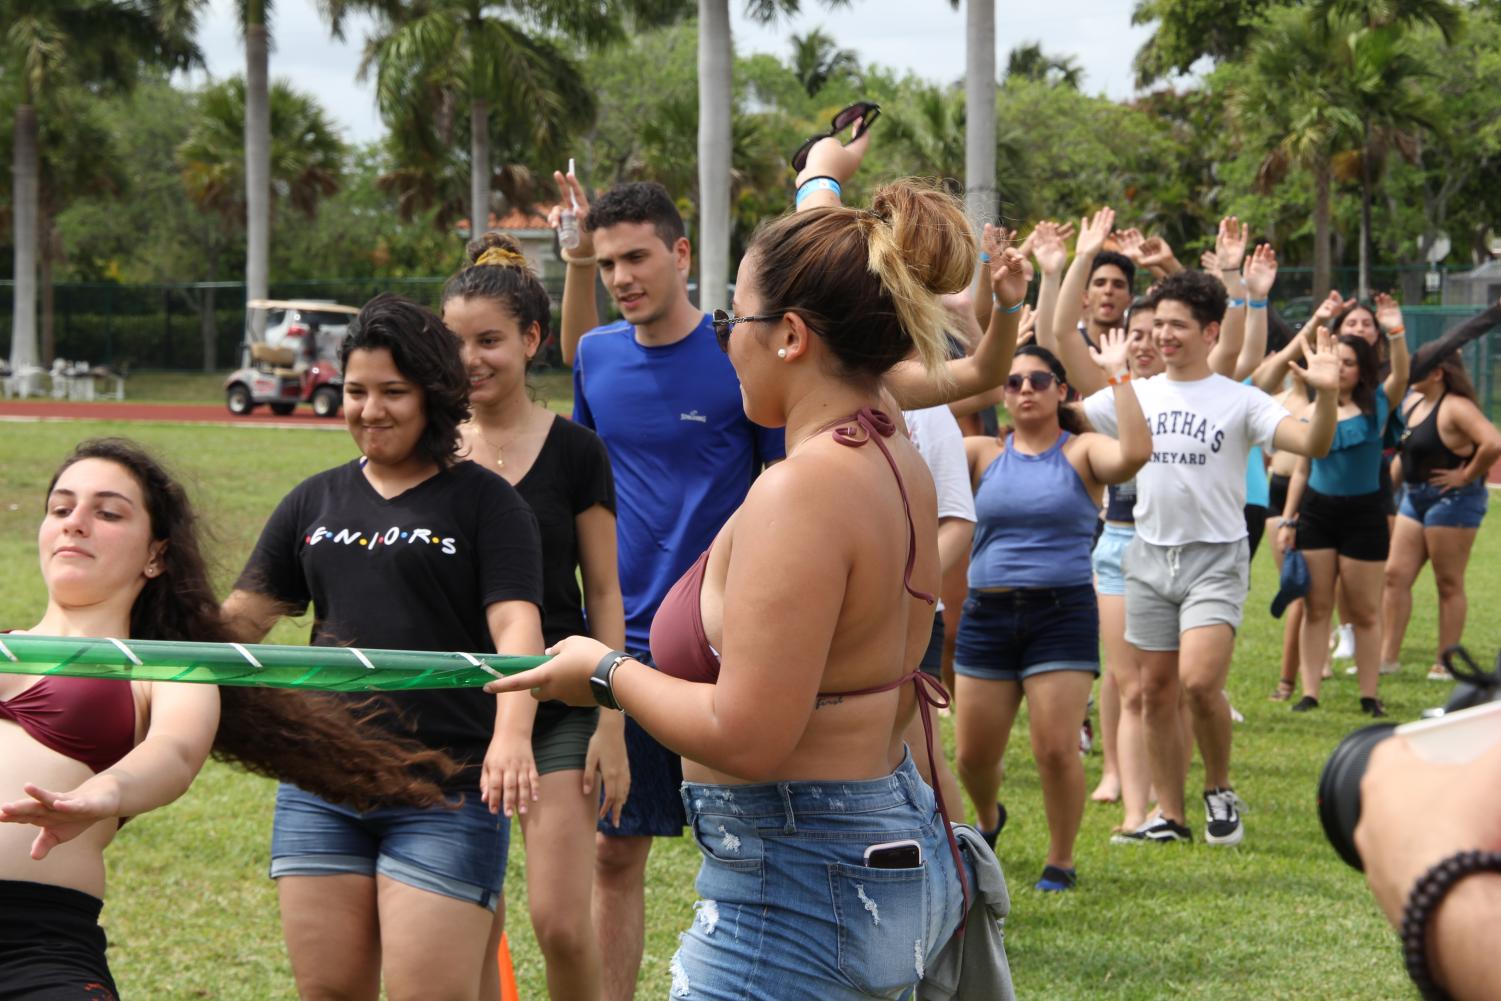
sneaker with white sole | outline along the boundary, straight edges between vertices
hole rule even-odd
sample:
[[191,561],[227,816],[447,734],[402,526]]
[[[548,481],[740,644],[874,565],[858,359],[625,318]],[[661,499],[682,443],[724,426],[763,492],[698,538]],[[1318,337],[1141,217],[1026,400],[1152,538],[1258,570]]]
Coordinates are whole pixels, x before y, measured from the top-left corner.
[[1438,664],[1431,666],[1425,678],[1430,681],[1450,681],[1454,680],[1453,674],[1443,666]]
[[1192,834],[1189,828],[1164,817],[1158,815],[1149,818],[1134,830],[1126,832],[1118,832],[1111,837],[1111,843],[1119,845],[1157,843],[1192,842]]
[[1353,626],[1349,624],[1343,624],[1338,627],[1335,635],[1336,640],[1332,654],[1333,659],[1349,659],[1355,656],[1355,647]]
[[1244,830],[1240,815],[1243,805],[1232,789],[1218,789],[1204,793],[1206,818],[1205,839],[1207,843],[1217,845],[1238,845],[1243,840]]

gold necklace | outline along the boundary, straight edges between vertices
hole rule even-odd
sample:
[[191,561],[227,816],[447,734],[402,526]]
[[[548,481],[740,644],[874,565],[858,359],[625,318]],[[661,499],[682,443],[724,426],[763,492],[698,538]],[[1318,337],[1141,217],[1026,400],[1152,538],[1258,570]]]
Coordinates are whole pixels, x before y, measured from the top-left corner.
[[496,452],[494,461],[498,469],[503,469],[505,465],[504,456],[504,448],[508,447],[526,431],[525,427],[512,434],[503,444],[497,445],[482,432],[476,423],[475,429],[478,436]]

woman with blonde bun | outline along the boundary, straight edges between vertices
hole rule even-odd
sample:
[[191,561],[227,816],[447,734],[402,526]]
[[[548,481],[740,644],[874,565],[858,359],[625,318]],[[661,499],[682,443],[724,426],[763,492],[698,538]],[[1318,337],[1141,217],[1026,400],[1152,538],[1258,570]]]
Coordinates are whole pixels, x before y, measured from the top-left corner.
[[[918,774],[902,738],[906,725],[942,688],[916,668],[930,638],[939,571],[935,486],[924,461],[888,414],[973,393],[997,355],[1008,361],[1027,278],[1014,250],[996,261],[992,284],[1001,301],[981,355],[945,367],[945,320],[939,297],[966,287],[977,261],[975,242],[959,202],[933,187],[903,180],[877,190],[869,211],[839,206],[836,177],[848,179],[868,139],[844,148],[831,138],[814,148],[805,172],[835,183],[757,232],[740,265],[731,313],[716,311],[714,328],[742,383],[746,415],[759,425],[786,428],[787,459],[763,472],[711,546],[669,593],[652,625],[654,670],[592,638],[574,636],[553,645],[550,663],[488,687],[624,710],[684,760],[683,800],[700,854],[697,915],[671,965],[674,998],[864,999],[903,996],[928,973],[961,921],[978,864],[996,865],[982,843],[962,857],[941,803]],[[994,997],[1010,997],[1009,976],[1000,962]]]

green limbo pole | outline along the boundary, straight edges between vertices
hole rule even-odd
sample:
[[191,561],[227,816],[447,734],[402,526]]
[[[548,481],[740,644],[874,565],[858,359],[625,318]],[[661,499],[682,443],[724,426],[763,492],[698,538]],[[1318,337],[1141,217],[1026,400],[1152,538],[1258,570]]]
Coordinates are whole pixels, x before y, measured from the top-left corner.
[[547,657],[280,645],[133,640],[0,634],[0,673],[292,688],[350,692],[478,687],[503,675],[514,674],[543,664]]

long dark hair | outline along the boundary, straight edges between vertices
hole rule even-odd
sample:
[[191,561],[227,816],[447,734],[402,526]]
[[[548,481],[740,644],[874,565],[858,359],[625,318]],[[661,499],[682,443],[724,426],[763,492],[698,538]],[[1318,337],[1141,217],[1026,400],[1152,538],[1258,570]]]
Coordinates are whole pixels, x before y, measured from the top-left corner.
[[[1065,369],[1058,357],[1046,348],[1034,343],[1029,343],[1016,349],[1012,358],[1031,357],[1039,359],[1047,366],[1060,386],[1068,387]],[[1080,409],[1071,405],[1065,401],[1060,403],[1057,412],[1058,422],[1062,430],[1074,435],[1085,433],[1088,429],[1085,425],[1080,413]],[[1008,427],[1005,434],[1009,434],[1013,429]]]
[[[365,810],[382,805],[431,806],[445,801],[439,781],[457,773],[457,766],[447,756],[409,740],[387,736],[367,722],[382,711],[375,702],[354,705],[328,695],[267,688],[220,687],[220,720],[212,754],[261,775],[283,779],[329,800]],[[153,456],[136,443],[120,438],[99,438],[81,442],[56,470],[47,489],[48,497],[63,472],[79,461],[97,459],[111,462],[129,472],[142,488],[153,541],[165,543],[159,561],[163,572],[147,580],[130,611],[130,638],[153,640],[227,642],[233,639],[223,621],[202,551],[200,523],[184,488]]]
[[1355,335],[1340,335],[1337,339],[1338,344],[1351,348],[1356,357],[1358,376],[1357,382],[1351,393],[1351,398],[1365,415],[1370,416],[1374,415],[1376,410],[1375,390],[1380,383],[1377,354],[1374,348],[1362,338]]
[[1436,368],[1443,373],[1444,384],[1449,394],[1462,397],[1478,404],[1477,392],[1469,375],[1463,359],[1457,350],[1446,354],[1437,364]]
[[423,457],[446,469],[456,463],[460,440],[459,426],[469,419],[468,381],[461,356],[459,341],[435,314],[411,301],[391,293],[382,293],[368,301],[351,324],[340,351],[341,368],[347,369],[348,359],[354,350],[388,350],[398,371],[422,388],[425,426],[414,448]]

